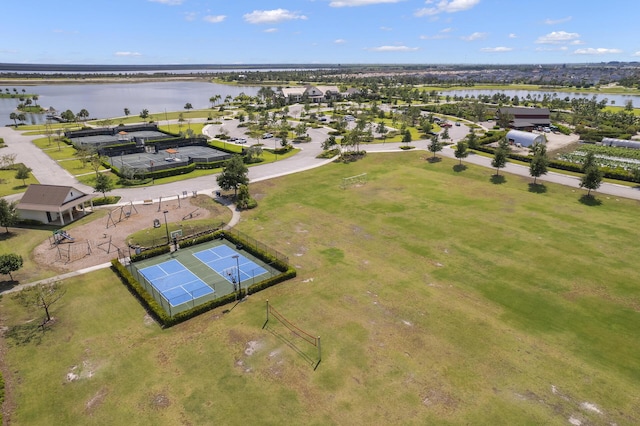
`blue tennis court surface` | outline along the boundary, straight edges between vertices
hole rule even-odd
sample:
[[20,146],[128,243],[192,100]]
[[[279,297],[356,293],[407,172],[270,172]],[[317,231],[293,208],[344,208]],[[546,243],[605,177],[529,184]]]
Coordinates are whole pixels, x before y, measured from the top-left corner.
[[[233,283],[237,280],[238,274],[238,267],[241,281],[246,281],[267,272],[267,270],[257,264],[226,245],[222,245],[194,253],[194,256],[228,281]],[[234,256],[238,256],[237,260]]]
[[178,260],[173,259],[168,261],[138,270],[153,286],[159,292],[167,299],[172,306],[176,306],[207,294],[213,293],[215,291],[181,264]]

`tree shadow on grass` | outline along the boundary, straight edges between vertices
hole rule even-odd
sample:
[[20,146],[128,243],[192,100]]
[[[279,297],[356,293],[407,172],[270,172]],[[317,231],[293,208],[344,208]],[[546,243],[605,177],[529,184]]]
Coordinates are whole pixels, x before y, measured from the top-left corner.
[[492,175],[490,181],[494,184],[503,184],[506,182],[506,178],[502,175]]
[[1,232],[0,235],[0,242],[3,241],[5,241],[17,235],[11,232]]
[[602,203],[602,201],[596,198],[594,197],[596,196],[590,195],[585,194],[580,197],[579,202],[587,206],[600,206]]
[[441,158],[436,156],[437,157],[430,157],[426,160],[430,163],[438,163],[442,161],[442,159]]
[[459,173],[466,170],[468,168],[467,165],[463,164],[457,164],[453,166],[453,171],[457,173]]
[[14,286],[19,284],[19,282],[15,280],[13,280],[13,281],[9,279],[7,280],[0,281],[0,295],[5,292],[14,288]]
[[539,194],[545,193],[547,192],[547,188],[544,184],[536,183],[529,183],[529,192]]
[[41,327],[39,321],[35,320],[32,322],[12,326],[5,332],[5,336],[9,342],[17,346],[21,346],[33,343],[33,344],[38,345],[40,344],[44,335],[48,331],[48,327]]

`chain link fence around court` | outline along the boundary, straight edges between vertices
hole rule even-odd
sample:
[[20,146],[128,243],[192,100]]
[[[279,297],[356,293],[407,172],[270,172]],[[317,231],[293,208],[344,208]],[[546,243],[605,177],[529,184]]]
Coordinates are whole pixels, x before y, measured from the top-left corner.
[[[270,263],[242,249],[251,245],[281,262],[286,262],[287,257],[241,232],[235,232],[243,235],[243,245],[238,245],[226,239],[222,240],[216,239],[143,260],[131,262],[124,258],[124,252],[118,249],[118,255],[122,262],[132,275],[171,317],[215,299],[227,296],[234,293],[247,292],[249,287],[283,273]],[[214,291],[210,293],[200,292],[196,289],[188,289],[189,295],[184,301],[169,299],[151,282],[139,271],[151,265],[160,264],[174,258]],[[233,262],[224,270],[215,270],[197,258],[194,254],[221,245],[225,245],[234,249],[236,253],[255,263],[256,269],[241,269],[242,279],[238,270]],[[190,238],[186,237],[182,240]]]
[[214,292],[210,292],[203,295],[198,295],[198,288],[191,292],[190,291],[191,299],[180,303],[173,305],[152,283],[148,281],[146,277],[138,271],[138,267],[130,262],[126,266],[129,271],[145,289],[162,307],[170,316],[174,316],[180,313],[188,310],[221,296],[223,296]]
[[238,230],[234,229],[230,229],[223,231],[227,234],[233,237],[234,235],[237,239],[242,240],[242,244],[246,244],[247,246],[252,247],[274,258],[278,261],[283,263],[287,265],[289,264],[289,258],[285,255],[273,248],[261,242]]

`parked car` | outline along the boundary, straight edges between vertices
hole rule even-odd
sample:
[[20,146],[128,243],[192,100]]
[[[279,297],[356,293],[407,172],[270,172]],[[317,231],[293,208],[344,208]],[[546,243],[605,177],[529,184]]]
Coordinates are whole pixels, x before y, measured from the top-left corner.
[[453,126],[451,125],[453,124],[447,122],[440,124],[441,127],[445,127],[449,128]]
[[455,126],[459,127],[461,125],[460,122],[455,122]]
[[236,143],[241,144],[243,144],[247,142],[248,141],[244,138],[238,138],[237,140],[236,138]]
[[270,133],[264,133],[262,137],[264,139],[268,139],[273,137],[274,136]]

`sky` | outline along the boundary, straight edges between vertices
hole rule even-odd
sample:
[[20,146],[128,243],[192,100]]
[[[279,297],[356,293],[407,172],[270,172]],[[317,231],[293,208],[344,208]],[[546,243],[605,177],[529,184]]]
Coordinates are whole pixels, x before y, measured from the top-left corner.
[[0,30],[0,63],[152,65],[157,64],[526,64],[588,63],[616,61],[640,61],[640,2],[635,0],[590,1],[586,0],[196,0],[24,0],[3,2]]

